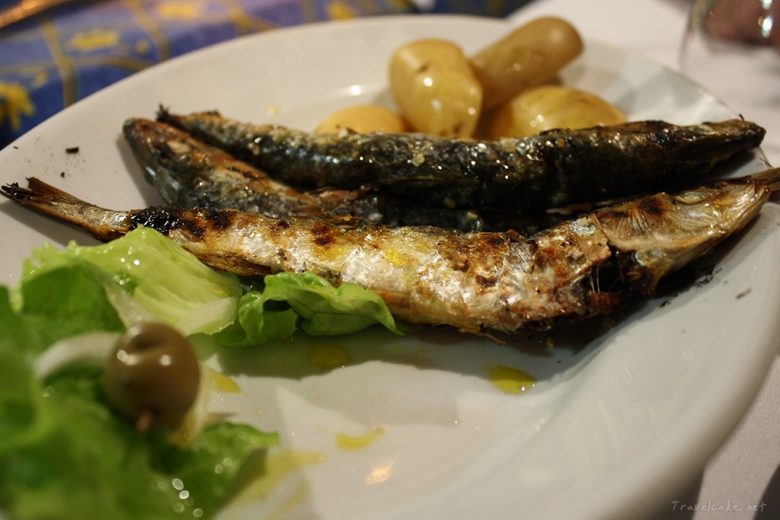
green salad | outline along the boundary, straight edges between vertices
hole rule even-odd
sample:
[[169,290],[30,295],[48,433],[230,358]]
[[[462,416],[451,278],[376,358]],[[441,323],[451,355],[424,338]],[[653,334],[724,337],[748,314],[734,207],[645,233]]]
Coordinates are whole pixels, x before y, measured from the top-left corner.
[[225,348],[251,348],[272,340],[292,337],[298,329],[309,335],[350,334],[377,323],[396,333],[400,333],[381,297],[356,285],[333,286],[312,274],[281,273],[248,283],[232,275],[214,271],[154,230],[140,227],[120,239],[99,246],[70,245],[63,250],[49,245],[36,249],[25,262],[19,287],[0,289],[0,510],[13,518],[208,518],[249,480],[262,476],[265,450],[279,443],[278,435],[259,431],[248,425],[222,422],[205,427],[191,444],[185,447],[170,444],[167,432],[156,429],[141,433],[109,405],[102,385],[102,367],[78,366],[60,370],[42,379],[36,376],[35,360],[57,341],[96,331],[123,331],[134,322],[157,321],[169,324],[186,336],[205,333]]

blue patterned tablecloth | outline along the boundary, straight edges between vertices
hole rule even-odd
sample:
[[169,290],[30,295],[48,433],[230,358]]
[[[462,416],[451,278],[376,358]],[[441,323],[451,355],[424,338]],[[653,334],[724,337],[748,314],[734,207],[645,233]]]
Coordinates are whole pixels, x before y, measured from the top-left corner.
[[[365,16],[414,13],[424,11],[500,16],[512,11],[528,0],[485,1],[405,0],[113,0],[93,1],[83,0],[20,23],[0,31],[0,148],[63,108],[114,82],[159,62],[231,38],[281,27],[326,20],[334,20]],[[0,10],[13,6],[16,1],[0,0]]]

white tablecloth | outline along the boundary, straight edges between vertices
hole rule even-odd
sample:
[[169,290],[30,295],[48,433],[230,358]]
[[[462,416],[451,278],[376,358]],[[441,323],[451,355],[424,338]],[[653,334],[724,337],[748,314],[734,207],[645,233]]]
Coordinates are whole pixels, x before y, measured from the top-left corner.
[[[780,356],[777,356],[760,392],[738,426],[718,452],[714,454],[698,478],[665,503],[658,504],[653,519],[685,519],[704,520],[732,518],[780,518]],[[535,0],[509,17],[517,25],[541,15],[556,15],[571,21],[586,39],[596,39],[642,53],[660,63],[678,71],[679,48],[686,25],[689,0]],[[774,85],[757,85],[748,78],[733,78],[745,86],[736,94],[721,97],[733,110],[768,128],[763,147],[772,165],[780,165],[780,101],[773,107],[762,106],[757,102],[756,89],[777,89],[780,84],[780,55],[776,66],[777,80]]]

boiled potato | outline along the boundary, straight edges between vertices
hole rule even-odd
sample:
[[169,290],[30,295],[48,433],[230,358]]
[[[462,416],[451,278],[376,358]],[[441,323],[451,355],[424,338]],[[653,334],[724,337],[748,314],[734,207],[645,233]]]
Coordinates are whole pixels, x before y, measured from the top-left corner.
[[387,133],[400,133],[406,131],[406,125],[402,118],[393,111],[385,107],[377,105],[366,104],[347,107],[331,115],[319,124],[315,131],[321,133],[337,133],[345,128],[360,133],[382,132]]
[[471,137],[481,112],[482,88],[474,75],[464,54],[458,46],[448,41],[435,39],[425,39],[412,42],[396,50],[390,60],[389,73],[391,91],[403,115],[414,131],[449,137]]
[[502,137],[520,137],[532,135],[542,131],[557,128],[584,128],[599,125],[611,125],[626,122],[626,116],[616,107],[595,95],[576,89],[558,85],[546,85],[527,90],[517,95],[494,112],[488,125],[488,137],[494,139]]
[[477,78],[482,86],[484,95],[484,110],[494,108],[525,89],[544,83],[555,76],[558,71],[582,52],[583,44],[580,36],[574,27],[564,20],[554,17],[542,17],[534,20],[516,29],[503,38],[479,52],[471,58],[470,62]]

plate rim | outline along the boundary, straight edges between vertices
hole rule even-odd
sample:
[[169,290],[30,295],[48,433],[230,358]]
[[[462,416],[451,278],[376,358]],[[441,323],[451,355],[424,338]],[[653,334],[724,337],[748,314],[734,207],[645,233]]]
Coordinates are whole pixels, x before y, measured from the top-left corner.
[[[285,37],[292,37],[298,32],[331,31],[338,25],[345,27],[360,25],[381,25],[410,22],[420,25],[435,23],[442,20],[481,24],[487,26],[497,26],[511,27],[518,24],[505,20],[489,19],[464,15],[395,15],[391,16],[380,16],[341,21],[327,21],[291,27],[278,28],[271,31],[243,36],[176,57],[139,72],[123,80],[109,86],[77,102],[38,125],[0,151],[0,164],[16,143],[23,144],[46,132],[50,125],[88,103],[93,103],[95,99],[114,96],[117,89],[129,88],[135,83],[144,83],[150,75],[157,74],[160,69],[186,65],[188,61],[202,60],[210,54],[229,52],[232,46],[253,45],[247,40],[258,41],[262,39],[273,38],[284,32]],[[767,345],[760,350],[765,355],[754,358],[756,373],[761,375],[749,380],[749,384],[741,385],[742,393],[734,397],[729,412],[733,419],[730,427],[720,434],[711,433],[708,437],[710,449],[700,448],[701,466],[711,457],[715,450],[731,433],[748,409],[748,405],[753,400],[766,376],[775,350],[772,346],[772,336],[777,333],[779,326],[762,328],[761,342]],[[632,55],[640,55],[644,59],[666,69],[669,73],[686,79],[703,93],[714,98],[706,89],[677,72],[643,55],[628,51],[620,51]],[[693,477],[700,468],[691,468],[687,477],[682,479],[678,473],[674,475],[656,475],[658,480],[674,480],[667,477],[678,476],[677,480],[687,480]],[[632,509],[633,502],[618,510],[616,503],[611,516],[620,516]],[[649,493],[643,492],[635,496],[647,500]],[[614,48],[614,46],[599,41],[599,44]],[[778,220],[778,213],[774,207],[774,218]],[[677,486],[664,486],[679,488],[679,482]]]

